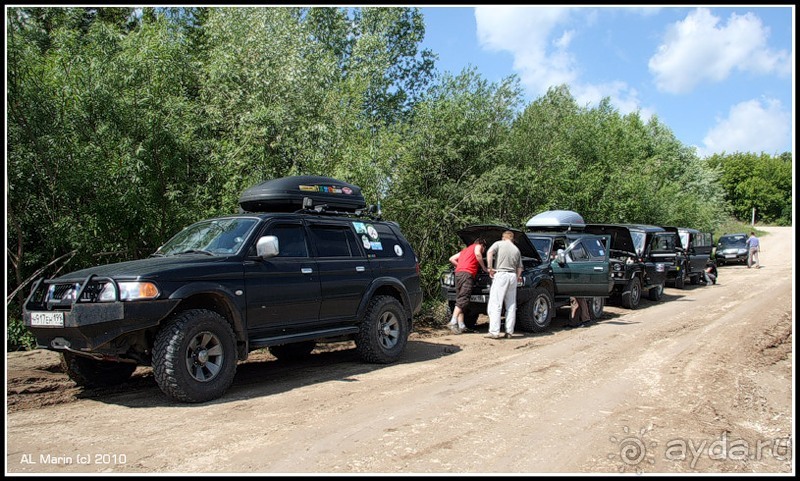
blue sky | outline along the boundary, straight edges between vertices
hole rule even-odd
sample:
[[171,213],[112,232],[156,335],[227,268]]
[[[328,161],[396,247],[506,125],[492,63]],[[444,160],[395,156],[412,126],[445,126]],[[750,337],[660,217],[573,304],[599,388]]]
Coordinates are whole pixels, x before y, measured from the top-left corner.
[[566,83],[580,105],[594,106],[606,96],[621,114],[637,111],[646,120],[655,114],[683,144],[696,147],[701,157],[715,153],[752,152],[774,155],[794,151],[794,6],[755,7],[746,5],[725,7],[645,7],[553,6],[421,7],[427,31],[422,45],[438,55],[437,70],[456,74],[473,65],[484,78],[495,83],[511,75],[518,76],[525,91],[526,104],[545,94],[549,86]]

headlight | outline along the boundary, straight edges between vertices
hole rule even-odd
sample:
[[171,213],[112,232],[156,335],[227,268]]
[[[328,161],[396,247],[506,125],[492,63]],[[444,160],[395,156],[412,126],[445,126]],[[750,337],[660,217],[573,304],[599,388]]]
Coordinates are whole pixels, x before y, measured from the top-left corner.
[[747,249],[739,249],[738,252],[738,254],[745,254],[747,253]]
[[[128,301],[146,299],[153,299],[159,296],[159,291],[156,285],[150,282],[119,282],[118,285],[120,289],[119,298],[120,301]],[[98,300],[101,302],[107,302],[114,301],[116,297],[113,283],[109,282],[104,287],[100,293]]]
[[446,286],[455,286],[455,278],[453,273],[452,272],[448,272],[441,275],[441,283]]
[[622,264],[618,263],[614,263],[613,266],[613,270],[616,271],[621,271],[622,269]]

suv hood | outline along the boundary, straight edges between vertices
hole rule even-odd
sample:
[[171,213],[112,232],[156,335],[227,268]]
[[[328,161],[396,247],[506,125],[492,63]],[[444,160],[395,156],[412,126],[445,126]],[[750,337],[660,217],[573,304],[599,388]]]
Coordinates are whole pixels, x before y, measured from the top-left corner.
[[171,277],[175,271],[189,268],[196,269],[226,261],[229,257],[219,256],[212,257],[202,254],[184,254],[165,257],[155,257],[97,266],[68,273],[52,280],[60,283],[67,282],[82,282],[90,275],[128,280],[139,279],[149,279],[153,280],[166,276]]
[[494,225],[476,225],[472,226],[468,226],[458,231],[457,234],[462,241],[467,245],[471,244],[479,237],[483,237],[486,241],[488,249],[494,242],[501,240],[503,231],[509,230],[514,233],[514,242],[520,250],[522,256],[534,259],[541,263],[542,259],[528,237],[522,231],[504,226]]
[[636,251],[632,237],[629,228],[622,226],[609,225],[591,224],[586,224],[584,231],[587,233],[602,235],[604,234],[611,235],[611,244],[610,249],[626,252],[636,255]]

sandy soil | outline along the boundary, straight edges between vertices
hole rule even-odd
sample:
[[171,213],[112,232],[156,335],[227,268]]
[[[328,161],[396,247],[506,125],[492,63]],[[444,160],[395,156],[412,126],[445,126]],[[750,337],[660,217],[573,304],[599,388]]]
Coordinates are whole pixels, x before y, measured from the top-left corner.
[[59,357],[48,350],[7,354],[6,473],[447,473],[793,473],[793,228],[765,228],[770,234],[762,237],[762,269],[724,265],[717,285],[667,289],[661,302],[644,301],[637,311],[609,306],[600,322],[579,329],[566,329],[566,311],[562,310],[547,333],[502,340],[487,340],[485,323],[479,333],[453,335],[441,329],[415,331],[401,362],[386,366],[362,364],[348,342],[315,352],[306,362],[283,363],[260,351],[239,366],[234,384],[222,399],[199,405],[173,404],[159,391],[148,368],[139,368],[130,381],[114,389],[80,390],[59,370]]

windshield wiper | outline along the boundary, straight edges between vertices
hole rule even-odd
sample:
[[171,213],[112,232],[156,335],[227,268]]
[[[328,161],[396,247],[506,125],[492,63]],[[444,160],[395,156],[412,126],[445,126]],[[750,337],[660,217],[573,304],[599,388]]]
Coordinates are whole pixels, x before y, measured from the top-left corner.
[[180,254],[196,253],[200,253],[211,256],[215,255],[211,252],[206,250],[200,249],[189,249],[179,253]]

